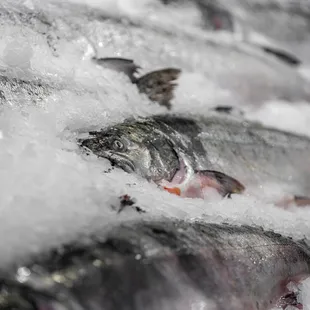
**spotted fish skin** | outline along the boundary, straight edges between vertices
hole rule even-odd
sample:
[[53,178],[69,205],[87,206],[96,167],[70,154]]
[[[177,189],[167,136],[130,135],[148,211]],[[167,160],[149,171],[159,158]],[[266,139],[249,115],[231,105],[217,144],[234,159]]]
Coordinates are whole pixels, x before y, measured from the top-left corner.
[[1,277],[0,304],[1,309],[18,309],[33,310],[38,309],[69,310],[125,309],[130,310],[149,309],[153,310],[186,309],[202,305],[207,309],[222,310],[229,308],[233,310],[271,309],[286,292],[284,287],[290,280],[309,276],[309,249],[305,242],[295,242],[291,239],[256,227],[181,221],[164,219],[156,221],[139,221],[125,223],[115,227],[96,237],[68,245],[62,248],[47,252],[39,258],[32,259],[28,264],[19,264],[13,268],[8,268],[5,276]]

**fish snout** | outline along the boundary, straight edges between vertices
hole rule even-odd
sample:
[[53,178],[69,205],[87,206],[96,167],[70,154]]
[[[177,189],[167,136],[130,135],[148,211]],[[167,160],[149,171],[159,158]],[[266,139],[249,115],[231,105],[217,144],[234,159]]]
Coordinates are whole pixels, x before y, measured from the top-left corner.
[[98,140],[94,138],[92,139],[78,139],[77,142],[80,147],[84,149],[86,149],[92,151],[92,152],[98,148],[98,142],[94,140]]

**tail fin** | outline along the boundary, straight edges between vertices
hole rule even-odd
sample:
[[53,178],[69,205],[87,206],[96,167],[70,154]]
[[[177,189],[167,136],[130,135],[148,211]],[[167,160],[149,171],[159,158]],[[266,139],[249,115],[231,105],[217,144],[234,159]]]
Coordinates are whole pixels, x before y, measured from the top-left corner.
[[171,105],[170,101],[173,99],[174,95],[173,93],[174,89],[178,84],[171,82],[175,81],[179,76],[182,70],[173,68],[167,68],[151,72],[139,78],[136,82],[140,92],[144,93],[148,96],[150,100],[158,102],[161,105],[165,106],[169,109],[171,109]]
[[106,68],[114,70],[120,72],[122,72],[127,75],[130,79],[132,83],[136,83],[137,79],[134,75],[141,67],[135,64],[133,60],[122,58],[111,58],[113,57],[107,58],[99,58],[93,57],[92,60],[99,65],[100,65]]

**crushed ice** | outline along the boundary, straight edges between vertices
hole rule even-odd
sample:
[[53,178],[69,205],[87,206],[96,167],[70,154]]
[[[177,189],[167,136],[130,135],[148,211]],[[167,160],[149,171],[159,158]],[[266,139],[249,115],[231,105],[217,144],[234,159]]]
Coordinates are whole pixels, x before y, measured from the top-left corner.
[[[129,116],[146,115],[167,112],[164,108],[151,103],[121,74],[94,66],[90,60],[94,53],[104,57],[127,57],[133,59],[147,71],[167,66],[179,66],[183,71],[173,104],[176,112],[209,114],[208,107],[221,104],[244,105],[247,118],[261,121],[267,125],[309,135],[309,103],[299,101],[292,104],[279,100],[273,100],[273,88],[269,88],[270,94],[262,94],[260,79],[265,78],[277,87],[285,84],[285,79],[279,81],[267,64],[262,70],[257,59],[241,55],[226,42],[223,46],[209,45],[198,32],[197,45],[191,46],[188,36],[193,36],[196,25],[193,16],[187,16],[188,31],[183,37],[180,26],[175,29],[175,37],[152,30],[160,19],[171,32],[171,18],[156,1],[118,1],[76,0],[72,2],[94,6],[109,15],[122,17],[126,15],[140,23],[145,23],[145,28],[124,27],[112,21],[85,21],[81,16],[81,24],[85,23],[84,35],[66,33],[66,37],[59,42],[60,55],[54,57],[41,36],[36,39],[37,44],[29,45],[27,38],[38,34],[27,29],[19,33],[20,25],[1,25],[2,33],[10,34],[13,39],[8,41],[6,36],[0,37],[0,57],[2,70],[16,69],[47,78],[52,77],[60,83],[66,81],[84,92],[78,94],[73,91],[61,90],[46,98],[40,106],[10,107],[1,107],[0,120],[0,211],[2,222],[0,229],[0,264],[3,265],[18,257],[23,257],[72,239],[79,233],[92,231],[96,227],[107,226],[131,218],[162,216],[182,218],[201,218],[214,222],[228,221],[237,224],[245,223],[259,225],[297,238],[310,237],[310,222],[304,219],[310,218],[310,208],[296,209],[289,211],[278,209],[258,197],[247,195],[217,202],[178,198],[160,190],[154,185],[134,175],[129,175],[118,169],[111,169],[109,161],[82,154],[75,142],[77,135],[121,121]],[[146,211],[145,216],[128,209],[117,215],[112,207],[124,193],[136,198],[138,205]],[[260,109],[250,105],[252,94],[257,101],[263,101]],[[26,1],[25,5],[32,9],[37,1]],[[185,13],[178,7],[179,21]],[[238,80],[248,80],[246,85],[237,84]],[[144,19],[148,10],[152,13],[149,20]],[[310,305],[309,294],[303,294]]]

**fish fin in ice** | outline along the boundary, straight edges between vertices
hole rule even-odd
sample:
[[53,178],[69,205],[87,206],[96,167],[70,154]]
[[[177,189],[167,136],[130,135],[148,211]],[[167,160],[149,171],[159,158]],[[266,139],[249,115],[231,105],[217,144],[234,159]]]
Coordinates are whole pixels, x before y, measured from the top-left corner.
[[310,198],[305,196],[294,196],[294,201],[297,207],[298,206],[310,206]]
[[138,88],[141,93],[145,93],[149,98],[152,101],[158,102],[159,104],[171,109],[171,101],[174,96],[174,90],[177,85],[176,83],[173,83],[179,76],[182,70],[174,68],[165,68],[157,71],[153,71],[139,78],[136,83]]
[[211,111],[214,111],[218,113],[230,115],[240,116],[244,116],[244,111],[241,109],[233,106],[225,105],[220,105],[211,108]]
[[229,197],[233,194],[239,194],[243,192],[245,188],[239,181],[221,172],[210,170],[197,170],[191,178],[186,184],[182,183],[178,184],[170,183],[166,182],[164,186],[163,186],[165,190],[171,193],[182,197],[193,198],[204,198],[206,190],[210,189],[214,189],[223,197]]
[[224,173],[218,171],[210,170],[202,170],[200,171],[195,171],[195,173],[200,179],[201,184],[202,188],[208,187],[212,187],[214,188],[224,197],[228,196],[229,197],[233,194],[241,194],[245,189],[244,185],[240,182],[234,178]]
[[276,206],[286,208],[284,209],[289,208],[289,207],[295,205],[293,206],[301,207],[310,206],[310,197],[304,196],[299,196],[296,195],[292,196],[286,197],[281,200],[276,202]]
[[177,187],[170,187],[172,188],[164,186],[163,188],[170,193],[178,196],[181,196],[181,189]]
[[134,75],[141,67],[134,63],[134,61],[129,59],[121,58],[115,58],[111,57],[107,58],[98,58],[94,57],[93,56],[92,61],[99,65],[103,66],[102,67],[114,70],[118,72],[121,72],[127,75],[130,79],[132,83],[136,83],[137,79]]

